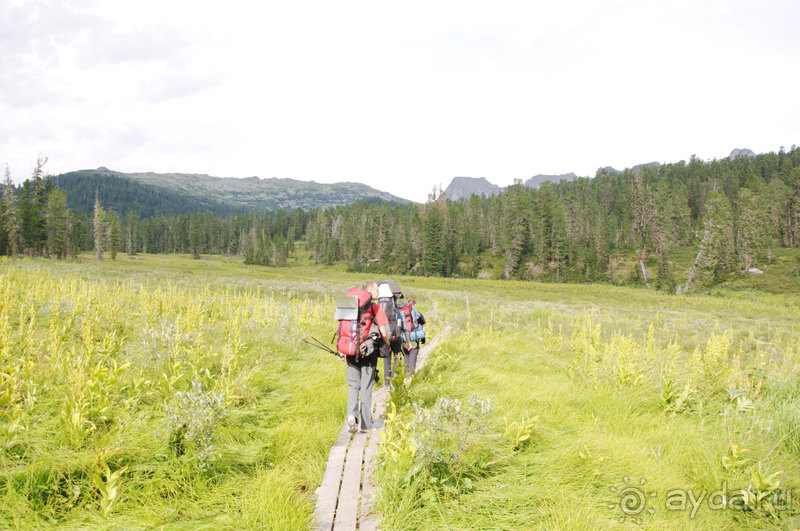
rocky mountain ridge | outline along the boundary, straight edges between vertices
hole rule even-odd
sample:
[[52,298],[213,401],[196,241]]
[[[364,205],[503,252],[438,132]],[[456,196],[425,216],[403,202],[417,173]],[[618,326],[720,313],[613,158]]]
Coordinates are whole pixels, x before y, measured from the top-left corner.
[[99,174],[108,174],[127,178],[142,184],[173,191],[185,196],[204,201],[214,201],[226,204],[242,210],[268,210],[301,208],[308,210],[319,207],[343,206],[362,200],[382,200],[399,203],[408,203],[409,201],[360,183],[344,182],[329,184],[283,178],[261,178],[254,176],[243,178],[216,177],[205,174],[169,173],[162,174],[153,172],[131,173],[114,172],[105,167],[100,167],[93,171]]
[[[444,191],[447,198],[456,201],[463,198],[469,198],[473,193],[479,196],[489,196],[501,193],[505,188],[490,182],[484,177],[477,178],[469,177],[455,177]],[[571,172],[566,174],[556,175],[546,175],[538,174],[525,181],[523,185],[533,188],[537,188],[545,181],[557,183],[562,180],[573,181],[580,177]],[[730,160],[745,156],[751,157],[756,156],[754,152],[748,149],[737,149],[732,150],[729,156]],[[647,168],[659,168],[662,164],[654,161],[635,165],[628,170],[635,172]],[[609,166],[598,168],[596,174],[607,173],[607,174],[622,173],[622,171]]]

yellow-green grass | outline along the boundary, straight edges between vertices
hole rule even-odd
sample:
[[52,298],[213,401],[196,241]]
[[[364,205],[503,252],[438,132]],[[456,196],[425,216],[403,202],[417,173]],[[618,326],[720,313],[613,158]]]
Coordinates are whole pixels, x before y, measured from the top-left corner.
[[[323,475],[328,452],[344,418],[346,394],[343,364],[336,358],[299,342],[310,334],[328,340],[333,329],[332,298],[357,281],[344,275],[324,281],[297,270],[293,275],[274,274],[214,256],[199,262],[182,256],[119,256],[117,260],[69,262],[38,260],[3,260],[0,268],[0,393],[5,397],[0,413],[2,479],[0,488],[0,529],[80,529],[118,526],[125,529],[308,529],[312,521],[314,492]],[[205,393],[224,392],[226,413],[214,430],[216,450],[206,471],[190,442],[182,456],[169,446],[168,406],[178,407],[177,394],[189,392],[193,380],[200,383]],[[116,448],[107,463],[111,471],[124,470],[107,519],[100,512],[101,496],[94,477],[104,478],[97,451]],[[68,410],[70,398],[82,407]]]
[[[343,419],[346,395],[343,366],[335,357],[297,342],[307,335],[330,340],[334,297],[370,278],[385,278],[387,274],[352,274],[311,264],[302,255],[286,270],[246,266],[237,258],[123,254],[99,264],[87,255],[79,262],[2,259],[0,269],[0,347],[10,405],[3,406],[0,426],[20,425],[1,454],[0,529],[79,529],[107,527],[130,529],[309,529],[313,517],[313,493],[322,477],[328,452]],[[492,462],[470,476],[471,486],[442,491],[420,475],[401,487],[378,472],[382,529],[619,529],[624,526],[649,529],[710,529],[797,528],[797,507],[768,515],[725,510],[667,511],[663,504],[669,489],[715,490],[726,481],[731,489],[747,487],[757,462],[767,474],[783,470],[782,488],[798,490],[800,447],[798,392],[798,300],[791,296],[732,291],[679,297],[646,290],[605,286],[401,277],[397,279],[427,317],[434,334],[448,321],[454,327],[412,387],[412,400],[430,408],[439,396],[466,397],[470,392],[492,400],[494,410],[490,433],[497,446]],[[228,412],[216,429],[219,458],[204,472],[191,452],[179,457],[169,450],[165,407],[177,405],[176,393],[189,391],[191,379],[201,382],[206,391],[226,391]],[[111,371],[114,359],[125,368],[111,390],[109,412],[84,434],[74,434],[61,416],[66,398],[80,395],[98,362]],[[95,449],[120,448],[107,462],[112,470],[127,468],[108,520],[99,513],[101,496],[91,477],[100,474]],[[638,525],[620,520],[619,492],[627,486],[655,493]],[[538,417],[528,440],[515,450],[504,432],[503,417],[513,422]],[[675,397],[690,383],[692,402],[673,412],[661,400],[670,381]],[[747,449],[748,463],[727,469],[722,464],[733,440]],[[729,394],[728,388],[737,388],[753,407]],[[150,381],[135,390],[132,377]],[[184,374],[171,388],[168,379]]]
[[[496,463],[468,475],[469,486],[454,490],[431,485],[424,473],[416,474],[408,485],[398,481],[390,462],[381,472],[379,503],[384,529],[620,529],[624,524],[649,529],[796,529],[800,520],[800,425],[798,303],[790,297],[731,293],[728,297],[674,296],[624,288],[468,281],[437,283],[434,297],[442,301],[439,311],[455,325],[453,335],[438,348],[426,370],[411,385],[411,401],[430,408],[439,396],[465,397],[469,392],[493,400]],[[727,485],[728,495],[749,486],[759,462],[765,475],[783,471],[781,488],[793,491],[793,506],[772,512],[745,512],[708,507],[708,496]],[[503,418],[518,420],[538,416],[538,422],[522,448],[509,453]],[[693,388],[691,406],[673,413],[661,399],[668,381],[673,381],[678,393],[688,384]],[[694,515],[689,501],[685,510],[666,510],[667,494],[689,496],[690,489],[696,496],[707,493]],[[647,503],[639,514],[625,513],[620,509],[621,492],[644,492]],[[726,468],[722,461],[729,453],[732,441],[751,451],[742,454],[749,462]],[[752,407],[733,398],[729,389],[737,389]],[[413,416],[409,408],[399,417],[408,423]]]

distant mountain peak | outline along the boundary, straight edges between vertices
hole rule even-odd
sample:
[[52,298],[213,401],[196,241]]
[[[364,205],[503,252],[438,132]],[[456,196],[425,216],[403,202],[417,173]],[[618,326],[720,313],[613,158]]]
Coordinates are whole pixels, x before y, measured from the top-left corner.
[[635,171],[640,171],[644,168],[652,168],[657,169],[662,165],[658,162],[649,162],[651,163],[638,164],[632,167],[631,171],[637,172]]
[[558,183],[562,180],[572,181],[578,178],[572,171],[571,173],[556,175],[548,175],[538,174],[532,177],[523,183],[526,186],[533,188],[537,188],[544,182],[548,181],[554,183]]
[[597,169],[596,174],[604,173],[609,174],[615,174],[622,173],[621,171],[614,168],[610,166],[605,166],[607,167],[601,167]]
[[500,193],[504,188],[491,183],[484,177],[475,178],[473,177],[454,177],[451,182],[445,190],[445,196],[449,199],[456,201],[464,198],[468,198],[473,194],[480,196],[490,196]]
[[[641,171],[645,168],[652,168],[657,169],[662,165],[658,162],[651,162],[649,163],[644,163],[635,165],[629,168],[625,168],[633,172],[637,172]],[[612,174],[619,174],[624,173],[610,166],[606,166],[597,169],[596,175],[601,173]]]
[[756,155],[752,150],[748,149],[740,149],[736,148],[732,150],[729,156],[729,160],[734,160],[737,158],[748,156],[746,157],[755,157]]

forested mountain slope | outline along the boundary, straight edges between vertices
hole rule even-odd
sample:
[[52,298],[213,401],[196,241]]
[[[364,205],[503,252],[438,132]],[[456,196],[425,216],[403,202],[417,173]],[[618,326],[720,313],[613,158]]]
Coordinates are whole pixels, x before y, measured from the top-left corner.
[[0,209],[4,229],[0,233],[0,254],[20,252],[61,256],[100,246],[121,251],[155,253],[219,253],[242,256],[249,265],[282,266],[301,244],[314,261],[382,274],[419,274],[441,276],[521,279],[548,282],[623,282],[675,291],[679,281],[684,289],[743,281],[751,267],[765,272],[749,284],[769,291],[800,292],[800,149],[794,146],[789,150],[705,161],[693,156],[686,162],[644,165],[620,172],[602,168],[595,177],[542,183],[537,190],[518,183],[486,198],[475,195],[454,202],[442,193],[424,205],[381,202],[375,199],[327,208],[238,211],[229,217],[211,212],[150,217],[119,214],[113,205],[98,203],[110,218],[91,221],[84,212],[65,209],[66,193],[44,184],[39,174],[19,189],[19,203],[14,205],[13,186],[8,185]]
[[130,211],[134,211],[142,218],[161,216],[189,215],[198,212],[209,212],[222,216],[232,215],[236,209],[234,205],[198,197],[166,189],[140,183],[121,174],[94,170],[82,170],[50,177],[51,181],[62,190],[67,191],[67,207],[85,212],[91,213],[97,196],[104,208],[113,210],[123,217]]
[[224,217],[236,211],[290,209],[301,208],[308,210],[318,207],[345,205],[361,200],[386,201],[403,204],[408,201],[359,183],[324,184],[286,179],[263,179],[252,177],[242,179],[213,177],[199,174],[120,173],[102,167],[95,170],[82,170],[51,177],[55,184],[68,193],[71,208],[91,212],[97,190],[102,204],[123,215],[134,209],[141,218],[190,214],[196,212],[211,212]]
[[347,182],[343,183],[327,184],[289,179],[252,177],[244,178],[224,178],[198,174],[173,173],[169,174],[143,173],[123,174],[135,181],[164,189],[176,191],[184,195],[207,201],[220,201],[234,206],[244,211],[251,210],[303,209],[308,210],[319,207],[327,207],[350,204],[354,202],[374,198],[391,202],[404,203],[409,201],[359,183]]

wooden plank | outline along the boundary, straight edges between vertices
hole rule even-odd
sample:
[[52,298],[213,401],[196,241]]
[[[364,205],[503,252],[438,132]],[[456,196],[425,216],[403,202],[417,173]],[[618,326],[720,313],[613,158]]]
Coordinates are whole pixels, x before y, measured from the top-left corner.
[[342,473],[345,461],[346,447],[342,446],[334,446],[331,451],[322,483],[317,491],[317,501],[315,509],[315,520],[314,531],[331,531],[333,524],[338,492],[341,483]]
[[381,427],[384,425],[376,421],[376,419],[380,419],[385,422],[385,415],[386,409],[385,402],[381,402],[379,406],[376,409],[373,422],[377,425]]
[[351,447],[347,454],[339,497],[333,529],[335,531],[355,531],[356,527],[359,507],[363,456],[364,447]]
[[350,441],[352,434],[348,431],[346,423],[345,423],[340,432],[334,445],[335,446],[347,447]]
[[361,508],[359,524],[359,531],[377,531],[377,519],[372,512],[373,505],[372,498],[372,474],[374,470],[374,457],[377,449],[373,438],[370,445],[365,449],[364,458],[364,469],[362,481],[362,489]]
[[[317,491],[314,531],[355,531],[357,525],[361,531],[377,531],[377,516],[373,514],[371,474],[374,470],[374,461],[380,439],[378,432],[350,434],[344,424],[331,451],[322,484]],[[385,404],[389,394],[387,387],[383,386],[373,391],[374,418],[382,418],[385,413]],[[421,349],[417,368],[423,367],[428,354],[436,347],[440,337],[446,334],[450,327],[448,322],[440,333]],[[359,520],[359,508],[361,516]]]
[[385,400],[385,399],[388,395],[388,388],[386,387],[382,387],[380,388],[374,392],[372,397],[373,403],[377,403],[379,401]]
[[351,449],[355,447],[358,448],[358,447],[363,448],[367,445],[368,433],[356,433],[353,437],[352,443],[350,447]]

